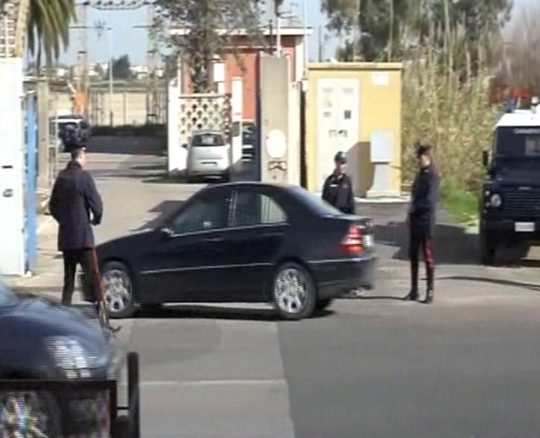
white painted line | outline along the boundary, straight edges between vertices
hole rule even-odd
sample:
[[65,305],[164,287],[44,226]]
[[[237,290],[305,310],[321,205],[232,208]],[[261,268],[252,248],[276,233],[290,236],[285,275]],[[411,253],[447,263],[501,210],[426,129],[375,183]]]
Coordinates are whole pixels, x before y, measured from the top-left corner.
[[[140,386],[174,386],[187,387],[210,386],[282,386],[287,387],[287,382],[283,379],[262,379],[260,380],[208,380],[186,381],[144,381],[140,382]],[[126,385],[126,382],[121,384]]]

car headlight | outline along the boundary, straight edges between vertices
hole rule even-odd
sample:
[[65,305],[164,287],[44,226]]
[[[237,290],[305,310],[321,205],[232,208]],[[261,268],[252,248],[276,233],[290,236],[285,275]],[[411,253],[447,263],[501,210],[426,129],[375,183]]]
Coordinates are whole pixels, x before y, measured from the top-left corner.
[[94,354],[90,352],[83,346],[79,340],[68,337],[61,336],[57,337],[48,338],[46,342],[46,346],[53,358],[56,365],[70,375],[73,373],[79,373],[85,370],[101,367],[106,365],[108,360],[108,355],[104,354]]
[[489,197],[489,202],[490,206],[495,207],[500,207],[502,203],[502,199],[500,195],[498,194],[492,194],[490,198]]

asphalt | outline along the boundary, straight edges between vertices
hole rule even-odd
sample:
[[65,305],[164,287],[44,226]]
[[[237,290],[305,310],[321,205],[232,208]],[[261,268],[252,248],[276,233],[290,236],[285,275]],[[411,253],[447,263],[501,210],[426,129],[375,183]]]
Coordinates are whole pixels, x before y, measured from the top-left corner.
[[[405,205],[393,204],[361,204],[362,213],[375,218],[380,259],[377,286],[365,299],[340,299],[325,315],[299,322],[279,322],[268,307],[236,304],[224,306],[168,306],[159,311],[121,322],[120,341],[122,348],[139,352],[141,358],[142,398],[142,436],[176,438],[376,438],[381,437],[418,438],[533,438],[540,434],[540,322],[540,283],[537,278],[538,261],[535,257],[496,268],[484,268],[476,264],[476,239],[441,217],[436,249],[438,263],[435,302],[432,306],[401,301],[408,288],[405,229],[402,223]],[[160,145],[147,141],[101,139],[89,155],[89,164],[105,202],[105,221],[96,231],[100,241],[152,225],[203,185],[189,185],[163,178],[164,159],[155,154]],[[54,246],[56,228],[45,221],[40,236],[40,258],[37,276],[19,281],[19,287],[59,297],[61,265]]]

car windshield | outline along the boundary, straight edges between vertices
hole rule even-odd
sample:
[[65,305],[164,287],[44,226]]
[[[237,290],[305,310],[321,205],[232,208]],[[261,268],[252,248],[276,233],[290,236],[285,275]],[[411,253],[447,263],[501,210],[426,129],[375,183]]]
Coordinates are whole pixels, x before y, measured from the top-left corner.
[[291,187],[291,189],[300,201],[301,202],[316,213],[322,216],[334,216],[343,215],[343,213],[319,197],[308,191],[300,187]]
[[505,159],[503,158],[523,159],[540,158],[540,128],[532,127],[506,127],[502,128],[498,128],[496,132],[495,139],[494,154],[496,158]]
[[223,136],[219,134],[210,133],[206,134],[195,134],[192,140],[191,145],[195,147],[205,147],[224,146]]
[[10,302],[13,295],[12,293],[4,282],[0,279],[0,307],[2,307],[6,305]]

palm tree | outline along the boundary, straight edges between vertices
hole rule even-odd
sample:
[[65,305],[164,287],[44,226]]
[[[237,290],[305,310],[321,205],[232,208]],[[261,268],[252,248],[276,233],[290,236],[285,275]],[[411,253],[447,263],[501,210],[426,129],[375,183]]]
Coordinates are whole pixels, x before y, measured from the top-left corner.
[[47,65],[50,65],[59,58],[62,53],[69,45],[69,30],[72,20],[76,20],[76,9],[75,0],[30,0],[27,23],[27,44],[31,55],[36,56],[36,63],[39,70],[44,57]]

